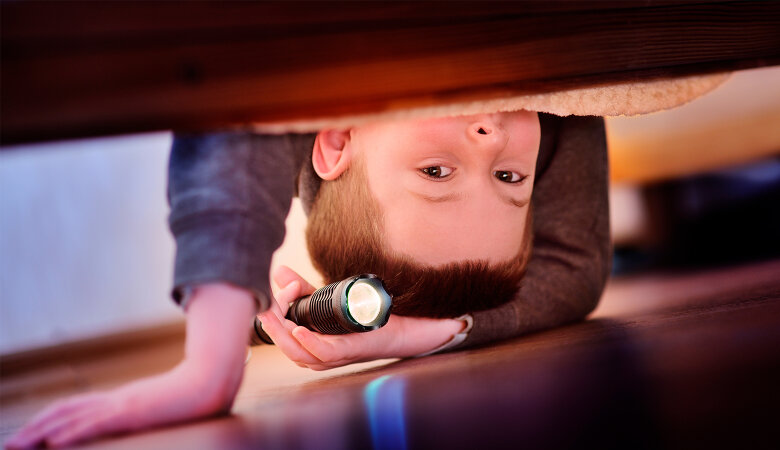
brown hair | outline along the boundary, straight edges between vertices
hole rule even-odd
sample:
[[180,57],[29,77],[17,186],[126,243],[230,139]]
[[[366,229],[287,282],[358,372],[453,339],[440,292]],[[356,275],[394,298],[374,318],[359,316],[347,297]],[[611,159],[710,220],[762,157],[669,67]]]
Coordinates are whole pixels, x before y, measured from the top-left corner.
[[324,277],[327,284],[361,273],[374,273],[380,277],[393,297],[393,313],[401,315],[437,318],[450,318],[500,305],[512,299],[519,288],[531,251],[532,214],[530,208],[522,244],[517,256],[510,261],[492,265],[484,261],[459,261],[436,267],[421,265],[404,256],[392,254],[382,242],[383,218],[380,207],[370,192],[362,163],[357,159],[337,180],[323,182],[312,206],[306,232],[308,249],[314,266]]

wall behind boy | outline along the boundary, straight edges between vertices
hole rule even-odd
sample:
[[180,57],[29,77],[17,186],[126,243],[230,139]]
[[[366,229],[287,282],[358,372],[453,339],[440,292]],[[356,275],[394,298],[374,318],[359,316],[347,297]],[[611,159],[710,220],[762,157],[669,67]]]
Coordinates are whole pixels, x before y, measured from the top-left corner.
[[170,284],[173,240],[164,233],[167,210],[164,197],[165,171],[170,135],[165,132],[128,137],[70,141],[8,149],[0,154],[0,326],[0,353],[8,353],[176,319],[176,308],[164,300]]

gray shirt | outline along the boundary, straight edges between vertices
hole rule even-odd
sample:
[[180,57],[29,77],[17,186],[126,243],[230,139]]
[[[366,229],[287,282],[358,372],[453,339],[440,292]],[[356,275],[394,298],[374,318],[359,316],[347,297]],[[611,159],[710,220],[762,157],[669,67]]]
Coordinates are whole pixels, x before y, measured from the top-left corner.
[[[261,310],[267,309],[271,300],[269,272],[272,253],[281,245],[285,234],[284,223],[293,196],[299,195],[307,214],[321,183],[313,171],[310,158],[315,134],[261,135],[245,129],[199,135],[177,134],[174,139],[169,168],[168,194],[171,207],[169,223],[177,244],[173,297],[181,303],[185,286],[220,281],[244,287],[253,292]],[[534,220],[534,249],[522,287],[512,301],[495,309],[474,313],[473,328],[461,346],[477,345],[582,319],[596,306],[609,272],[611,250],[610,246],[607,195],[607,163],[603,119],[591,117],[559,117],[541,114],[542,136],[533,196]]]

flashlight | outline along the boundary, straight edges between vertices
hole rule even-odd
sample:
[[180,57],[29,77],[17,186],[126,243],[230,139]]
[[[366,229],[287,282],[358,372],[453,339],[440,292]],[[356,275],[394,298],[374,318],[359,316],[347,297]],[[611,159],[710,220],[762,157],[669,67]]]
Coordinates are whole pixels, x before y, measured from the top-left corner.
[[[373,274],[361,274],[320,288],[310,295],[299,298],[291,303],[286,315],[287,319],[310,330],[323,334],[344,334],[354,332],[365,332],[377,329],[385,325],[388,321],[392,304],[392,296],[387,292],[381,279]],[[274,344],[269,336],[263,331],[260,320],[255,316],[253,332],[251,334],[251,345],[265,344]]]

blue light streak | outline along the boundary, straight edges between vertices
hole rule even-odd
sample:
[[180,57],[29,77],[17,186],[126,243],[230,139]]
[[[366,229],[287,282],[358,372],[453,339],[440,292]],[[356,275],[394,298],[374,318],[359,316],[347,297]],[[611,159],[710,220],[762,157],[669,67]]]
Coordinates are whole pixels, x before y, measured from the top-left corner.
[[368,415],[373,446],[376,450],[393,449],[406,449],[407,445],[404,409],[404,397],[405,383],[403,379],[393,377],[387,374],[372,381],[364,388],[364,399]]

